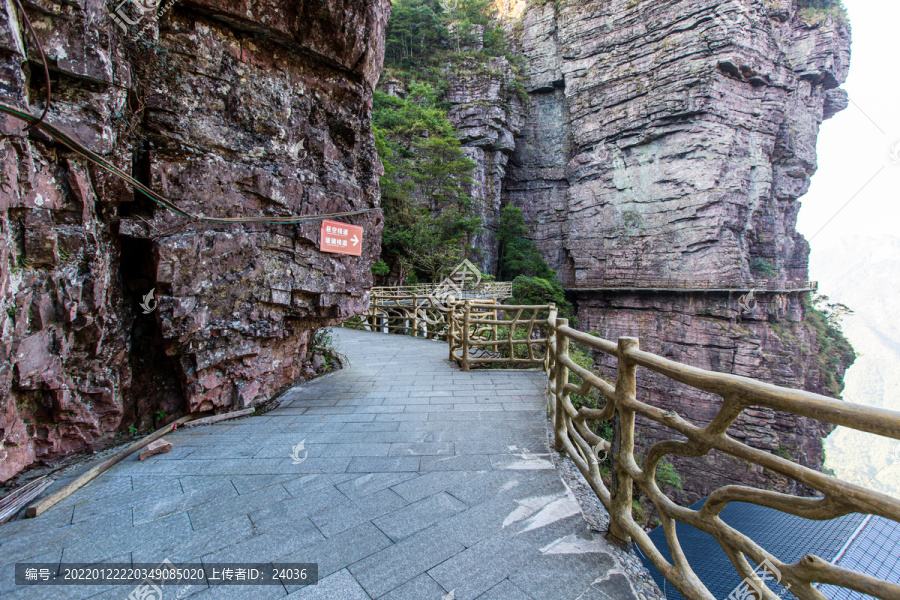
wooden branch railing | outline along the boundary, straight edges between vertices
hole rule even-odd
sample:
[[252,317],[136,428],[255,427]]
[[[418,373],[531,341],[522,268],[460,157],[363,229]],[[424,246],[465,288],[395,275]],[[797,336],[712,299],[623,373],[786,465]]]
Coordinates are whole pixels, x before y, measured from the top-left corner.
[[[640,350],[637,338],[623,337],[615,343],[576,331],[551,308],[549,347],[545,365],[550,391],[550,404],[556,448],[567,452],[610,514],[610,534],[622,540],[633,541],[682,595],[693,600],[715,600],[690,566],[676,536],[675,521],[689,525],[714,537],[731,560],[739,575],[768,600],[778,598],[754,570],[752,563],[773,565],[780,573],[780,583],[801,600],[826,600],[814,583],[827,583],[886,600],[900,598],[900,586],[837,566],[809,554],[794,564],[786,564],[718,517],[729,502],[748,502],[808,519],[828,520],[852,513],[872,514],[900,522],[900,500],[838,479],[735,440],[726,431],[746,408],[765,407],[900,440],[900,413],[848,404],[808,392],[788,389],[742,377],[690,367]],[[696,511],[678,505],[662,493],[656,482],[656,468],[665,456],[701,457],[715,450],[786,476],[820,493],[822,497],[801,497],[739,485],[725,486],[711,493],[702,508]],[[691,387],[721,396],[722,404],[718,414],[705,425],[696,425],[676,413],[638,401],[636,370],[639,366]],[[635,485],[653,504],[660,517],[673,562],[669,563],[632,515],[632,493]],[[575,363],[567,354],[570,340],[616,358],[618,366],[615,385]],[[636,414],[673,430],[673,439],[653,444],[639,466],[634,451]],[[572,393],[586,394],[593,387],[607,400],[602,409],[575,408],[570,399]],[[611,487],[604,485],[597,458],[602,451],[612,457]],[[603,439],[588,427],[588,421],[612,421],[613,440]],[[579,375],[584,383],[580,387],[569,383],[569,372]]]
[[[370,304],[368,310],[360,315],[343,322],[344,327],[433,339],[446,340],[451,320],[447,317],[451,310],[462,302],[462,297],[473,297],[494,304],[511,294],[511,282],[485,282],[477,285],[468,285],[465,289],[455,291],[462,296],[458,297],[448,293],[447,287],[439,284],[426,284],[411,287],[373,288],[370,294]],[[496,291],[497,296],[482,296]]]
[[348,320],[343,323],[345,327],[385,333],[407,335],[442,340],[447,339],[448,320],[446,314],[448,307],[435,304],[431,296],[410,294],[402,296],[398,295],[391,300],[385,301],[384,297],[378,298],[372,295],[369,309],[357,317]]
[[[814,584],[837,585],[884,600],[900,599],[900,586],[835,565],[809,553],[794,564],[786,564],[718,517],[731,501],[756,504],[807,519],[826,520],[853,513],[870,514],[900,522],[900,500],[830,476],[733,439],[726,432],[746,408],[764,407],[900,440],[900,413],[848,404],[805,391],[784,388],[743,377],[702,370],[640,350],[637,338],[621,337],[616,343],[572,329],[553,306],[513,306],[465,301],[437,313],[444,318],[442,334],[449,344],[450,355],[465,371],[474,366],[504,363],[520,366],[542,364],[548,379],[550,412],[556,449],[567,452],[609,513],[611,535],[623,541],[633,541],[682,595],[691,600],[716,600],[691,567],[677,538],[675,522],[685,523],[712,536],[724,550],[756,600],[778,600],[776,595],[756,572],[752,563],[778,569],[781,584],[802,600],[827,600]],[[732,484],[713,491],[699,511],[680,506],[664,495],[656,481],[656,468],[667,454],[693,458],[707,455],[714,450],[782,475],[818,492],[820,497],[804,497]],[[707,424],[695,424],[676,413],[638,400],[638,366],[723,399],[720,410]],[[632,515],[632,499],[635,487],[653,503],[661,521],[673,562],[669,562]],[[573,342],[617,359],[617,372],[614,384],[575,362],[569,352]],[[635,452],[636,414],[672,430],[672,438],[652,445],[639,465]],[[588,396],[595,389],[606,402],[600,408],[574,407],[570,395]],[[611,422],[612,439],[606,439],[590,428],[589,422]],[[612,461],[609,487],[600,474],[601,453]],[[581,384],[570,383],[570,374],[580,378]]]
[[[553,306],[506,306],[465,302],[450,313],[450,356],[465,370],[479,364],[543,364],[547,377],[556,450],[567,452],[610,514],[610,535],[625,541],[633,541],[680,593],[692,600],[714,600],[687,560],[676,535],[675,522],[684,523],[715,537],[742,578],[761,594],[758,600],[778,598],[750,564],[775,566],[782,584],[801,600],[826,600],[813,584],[824,583],[846,587],[884,600],[900,598],[900,586],[839,567],[811,554],[792,564],[785,564],[749,538],[727,524],[718,516],[729,502],[748,502],[813,520],[833,519],[850,513],[874,514],[900,522],[900,500],[838,479],[733,439],[726,431],[746,408],[764,407],[900,440],[900,413],[848,404],[808,392],[789,389],[743,377],[698,369],[641,351],[637,338],[623,337],[615,343],[572,329]],[[656,481],[656,468],[667,454],[696,458],[714,450],[762,467],[819,492],[820,497],[802,497],[732,484],[715,490],[699,511],[677,505],[662,492]],[[723,402],[717,415],[705,424],[696,424],[671,411],[638,401],[637,367],[644,368],[691,387],[721,396]],[[635,488],[651,501],[659,515],[673,562],[669,562],[632,515],[632,501]],[[617,359],[616,381],[612,383],[574,361],[569,351],[572,342]],[[635,452],[636,414],[672,430],[672,439],[653,444],[639,465]],[[601,408],[575,407],[570,397],[574,393],[586,398],[595,389],[606,402]],[[612,439],[606,439],[590,428],[589,422],[611,422]],[[505,356],[474,357],[471,350],[486,347],[505,349]],[[608,487],[601,476],[601,455],[611,457],[612,467]],[[570,383],[570,374],[579,377],[581,384]],[[545,345],[546,352],[534,352],[535,345]]]
[[[463,371],[467,371],[474,365],[504,364],[537,366],[544,363],[547,345],[548,305],[526,306],[491,304],[480,304],[467,301],[456,306],[448,315],[449,325],[449,359],[457,362]],[[546,313],[541,319],[540,312]]]
[[370,296],[375,303],[388,302],[405,299],[411,296],[428,297],[443,297],[449,293],[455,295],[457,300],[467,298],[471,299],[494,300],[506,299],[512,296],[512,282],[504,282],[482,281],[477,283],[470,281],[462,289],[456,289],[445,283],[429,283],[410,286],[395,286],[375,287],[371,289]]

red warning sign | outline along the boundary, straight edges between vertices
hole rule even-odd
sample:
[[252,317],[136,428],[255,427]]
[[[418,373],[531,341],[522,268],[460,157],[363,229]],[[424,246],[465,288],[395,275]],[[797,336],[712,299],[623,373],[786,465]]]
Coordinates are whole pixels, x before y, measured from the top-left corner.
[[357,256],[361,256],[363,233],[363,228],[358,226],[327,220],[322,220],[321,225],[320,250],[324,252],[338,253]]

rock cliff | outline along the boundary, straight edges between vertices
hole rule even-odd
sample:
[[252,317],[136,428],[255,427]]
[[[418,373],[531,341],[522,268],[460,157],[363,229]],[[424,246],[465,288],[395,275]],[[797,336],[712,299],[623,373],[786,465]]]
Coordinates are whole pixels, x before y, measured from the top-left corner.
[[[815,143],[820,123],[848,105],[840,86],[849,68],[850,27],[835,17],[798,9],[790,0],[718,0],[614,0],[607,2],[558,1],[530,3],[520,22],[509,27],[525,60],[526,86],[532,101],[503,181],[503,200],[521,206],[544,256],[570,289],[590,281],[600,288],[639,278],[744,281],[763,278],[783,282],[807,278],[808,243],[795,231],[796,216],[816,165]],[[636,334],[644,349],[693,365],[832,395],[840,391],[840,378],[853,355],[844,351],[825,361],[820,350],[833,344],[812,320],[802,294],[759,294],[755,312],[741,312],[738,294],[632,291],[576,292],[580,327],[597,330],[607,339]],[[734,429],[735,437],[818,468],[823,459],[820,438],[830,430],[816,421],[766,411],[748,411]],[[726,458],[713,456],[700,461],[675,461],[693,498],[733,481],[794,491],[796,486]],[[719,402],[640,371],[641,398],[701,421],[713,416]],[[650,427],[641,442],[644,447],[671,434]]]
[[525,109],[523,99],[517,94],[516,73],[505,57],[493,57],[484,62],[472,58],[453,65],[448,74],[449,88],[444,100],[451,106],[446,117],[453,124],[467,157],[476,164],[469,193],[478,210],[477,214],[482,220],[483,228],[472,244],[483,252],[478,261],[481,268],[487,272],[495,272],[497,264],[497,226],[501,204],[501,196],[509,158],[515,149],[515,137],[522,128]]
[[[152,426],[158,410],[168,417],[192,411],[242,407],[263,401],[302,374],[311,331],[359,312],[367,306],[371,264],[379,254],[381,218],[377,211],[346,219],[366,228],[362,259],[318,252],[319,222],[296,225],[214,225],[192,222],[165,210],[64,147],[7,116],[0,117],[0,296],[0,439],[7,453],[0,467],[1,482],[36,460],[52,459],[91,446],[130,424]],[[118,23],[104,2],[33,0],[24,4],[51,65],[53,102],[47,121],[75,135],[83,144],[195,213],[225,217],[311,215],[378,207],[380,169],[370,128],[372,90],[380,74],[390,0],[267,2],[197,0],[140,13],[139,3],[119,5]],[[0,19],[0,96],[39,112],[43,75],[37,50],[11,0]],[[153,289],[154,295],[148,315],[139,305]]]

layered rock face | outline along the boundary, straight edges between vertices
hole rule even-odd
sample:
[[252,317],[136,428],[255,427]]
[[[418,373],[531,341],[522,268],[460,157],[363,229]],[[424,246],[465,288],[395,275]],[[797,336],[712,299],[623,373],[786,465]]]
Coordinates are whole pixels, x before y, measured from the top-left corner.
[[475,163],[476,167],[472,175],[473,183],[470,188],[470,195],[484,226],[472,245],[483,250],[483,255],[478,258],[479,266],[486,272],[496,272],[497,258],[497,226],[501,204],[501,195],[509,157],[515,148],[515,136],[522,129],[524,112],[523,100],[518,97],[515,84],[516,76],[506,57],[494,57],[483,63],[472,59],[455,67],[448,77],[450,86],[445,99],[451,106],[446,117],[454,126],[467,157]]
[[[727,281],[765,278],[782,281],[807,278],[808,245],[795,229],[797,211],[816,166],[815,144],[820,123],[847,105],[846,94],[838,87],[848,74],[849,27],[823,15],[815,24],[805,21],[790,1],[733,0],[726,3],[700,0],[581,2],[562,0],[531,5],[525,12],[518,41],[526,61],[527,86],[533,102],[509,165],[503,199],[522,207],[543,254],[567,284],[592,281],[599,285],[641,278],[670,278]],[[611,339],[624,335],[640,336],[642,348],[689,364],[827,394],[816,331],[806,324],[800,294],[762,295],[756,312],[741,313],[737,294],[582,292],[577,295],[580,324]],[[752,444],[820,468],[822,461],[820,438],[829,428],[809,420],[749,410],[734,433]],[[738,481],[782,489],[794,487],[719,456],[704,460],[679,463],[691,492],[702,495],[724,483]],[[640,373],[643,399],[703,422],[714,414],[719,401],[644,373]],[[672,435],[653,428],[643,428],[643,446]]]
[[[154,204],[118,180],[40,133],[23,131],[23,123],[0,116],[0,220],[4,242],[0,248],[0,328],[0,438],[7,456],[0,466],[0,482],[35,460],[50,459],[84,448],[131,423],[146,427],[165,415],[246,406],[263,401],[302,374],[311,330],[341,321],[367,307],[372,265],[380,249],[381,216],[378,212],[338,219],[366,227],[362,258],[319,253],[319,222],[290,225],[219,225],[189,221]],[[370,127],[371,95],[380,73],[390,0],[255,3],[202,0],[177,7],[160,18],[125,7],[130,25],[117,24],[104,4],[49,1],[26,5],[53,71],[53,106],[47,120],[193,213],[218,217],[313,215],[377,207],[379,167]],[[3,101],[30,104],[35,114],[43,78],[36,49],[12,8],[0,16]]]

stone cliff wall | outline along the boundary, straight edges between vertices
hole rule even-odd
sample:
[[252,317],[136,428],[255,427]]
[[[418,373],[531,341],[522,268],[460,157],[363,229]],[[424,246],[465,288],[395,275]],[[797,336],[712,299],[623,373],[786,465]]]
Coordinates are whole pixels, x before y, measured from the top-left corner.
[[497,227],[501,205],[501,196],[509,157],[515,149],[515,136],[522,128],[525,108],[517,93],[515,72],[505,57],[493,57],[484,62],[473,59],[454,65],[448,76],[450,86],[444,100],[451,105],[446,117],[454,126],[466,155],[476,166],[472,175],[473,183],[470,187],[470,195],[482,220],[483,228],[472,244],[484,252],[477,262],[484,272],[495,272],[497,265]]
[[[634,0],[591,1],[561,0],[531,4],[513,31],[526,62],[526,83],[532,102],[504,180],[504,201],[521,206],[544,256],[566,283],[585,281],[615,282],[637,277],[742,280],[765,278],[782,280],[807,278],[808,244],[795,230],[799,202],[816,168],[815,144],[820,123],[847,105],[846,94],[838,88],[849,70],[849,27],[829,16],[808,23],[790,1]],[[577,294],[580,327],[598,330],[607,339],[637,334],[644,349],[690,364],[828,394],[816,330],[808,325],[800,295],[765,296],[754,314],[741,314],[737,294],[584,292]],[[752,410],[735,429],[736,437],[818,468],[822,463],[821,437],[829,430],[816,422]],[[726,482],[738,481],[791,490],[788,484],[718,456],[702,461],[675,461],[695,498]],[[714,413],[718,401],[641,373],[642,399],[704,421]],[[643,446],[669,435],[655,429],[644,429]]]
[[450,62],[445,68],[448,87],[443,99],[449,106],[446,118],[454,127],[466,155],[475,165],[469,193],[482,223],[482,230],[476,235],[472,245],[482,251],[482,255],[474,258],[484,272],[496,272],[498,256],[497,229],[501,205],[501,197],[509,158],[516,147],[515,137],[522,128],[528,100],[521,88],[517,71],[505,56],[483,58],[478,53],[483,50],[484,26],[474,25],[465,31],[451,31],[451,44],[469,55]]
[[[3,447],[0,482],[32,463],[90,447],[126,425],[152,426],[157,409],[169,415],[245,406],[265,400],[303,373],[310,331],[361,311],[368,305],[369,267],[379,253],[381,218],[377,212],[345,219],[366,228],[362,259],[318,252],[318,222],[293,226],[196,224],[165,210],[60,145],[4,115],[0,119],[0,301],[0,441]],[[25,4],[52,67],[53,105],[47,120],[190,211],[210,216],[280,216],[339,212],[377,207],[379,166],[370,129],[371,93],[380,73],[390,0],[267,2],[201,0],[179,3],[161,18],[148,14],[126,29],[114,23],[104,2],[37,0]],[[43,78],[38,54],[10,0],[0,15],[0,94],[5,102],[29,104],[36,115]],[[153,289],[158,307],[147,315],[138,304]],[[127,5],[131,21],[141,16]]]

